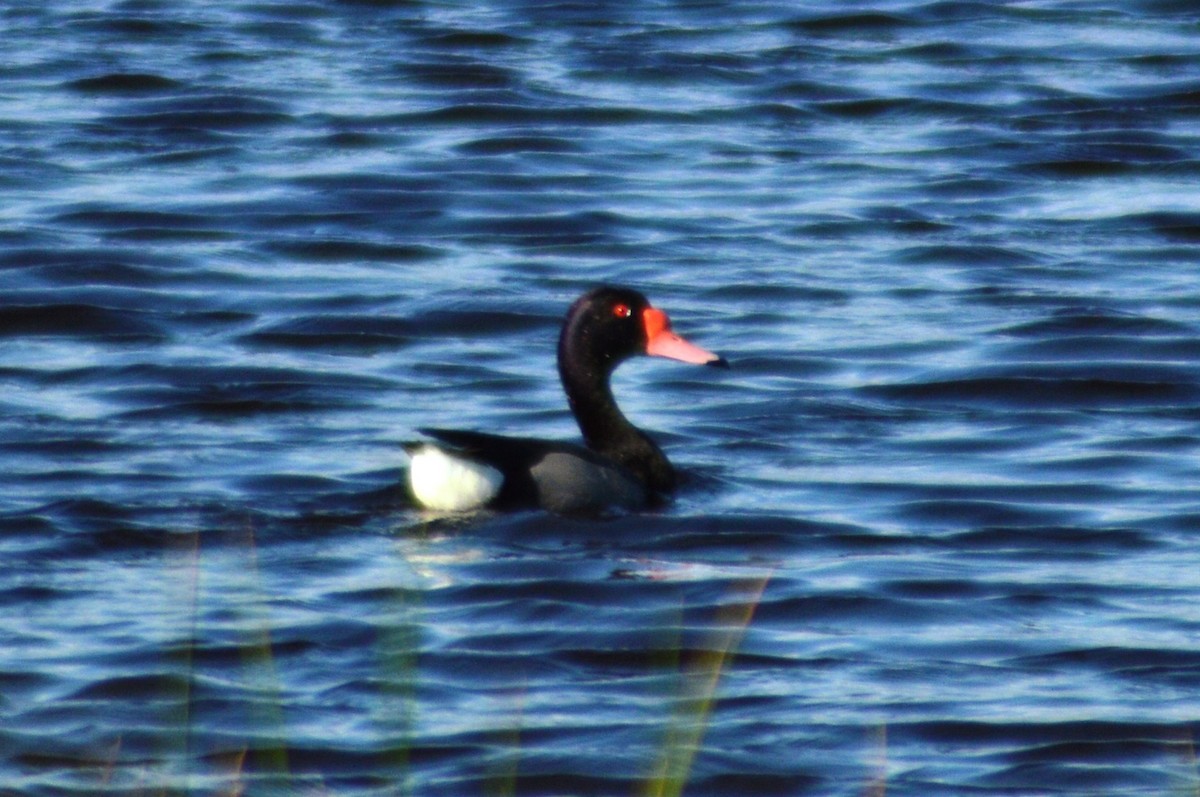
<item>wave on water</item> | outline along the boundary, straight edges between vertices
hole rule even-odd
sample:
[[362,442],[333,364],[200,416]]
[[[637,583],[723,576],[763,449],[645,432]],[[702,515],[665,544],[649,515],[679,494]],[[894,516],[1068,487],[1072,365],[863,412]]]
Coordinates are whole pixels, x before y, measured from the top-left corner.
[[[1200,339],[1196,269],[1200,19],[1192,2],[1032,3],[719,4],[308,2],[281,4],[9,4],[0,103],[0,445],[6,472],[0,507],[0,779],[12,794],[246,793],[427,794],[1176,794],[1196,792],[1197,566]],[[634,284],[670,315],[677,331],[729,358],[727,373],[642,358],[617,371],[613,393],[685,475],[674,501],[657,511],[587,520],[532,512],[432,518],[415,511],[405,491],[403,443],[422,427],[462,427],[577,440],[553,362],[559,322],[572,299],[596,283]]]

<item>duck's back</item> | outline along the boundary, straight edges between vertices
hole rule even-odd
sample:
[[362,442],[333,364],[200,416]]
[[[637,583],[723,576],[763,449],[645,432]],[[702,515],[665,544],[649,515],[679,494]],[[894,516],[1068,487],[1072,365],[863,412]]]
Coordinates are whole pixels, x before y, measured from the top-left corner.
[[[447,475],[466,472],[495,473],[500,477],[494,490],[479,489],[475,493],[477,502],[454,509],[475,508],[486,505],[498,508],[539,507],[565,514],[591,514],[613,509],[637,509],[646,505],[650,497],[647,490],[627,468],[582,446],[536,439],[510,437],[470,431],[422,428],[422,433],[447,445],[436,447],[441,455],[460,463],[460,469],[446,467]],[[416,489],[419,484],[430,494],[449,492],[451,488],[430,485],[425,473],[413,474],[410,465],[409,483],[420,502],[421,496]]]

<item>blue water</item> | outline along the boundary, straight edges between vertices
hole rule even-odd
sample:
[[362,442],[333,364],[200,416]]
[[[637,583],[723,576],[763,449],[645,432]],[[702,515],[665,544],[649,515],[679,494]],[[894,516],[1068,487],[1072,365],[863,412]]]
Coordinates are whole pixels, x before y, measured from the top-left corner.
[[[17,2],[0,9],[0,450],[0,792],[7,794],[656,794],[729,795],[1193,794],[1200,786],[1200,190],[1200,12],[1190,0],[1079,2],[387,2]],[[402,489],[403,443],[422,425],[574,437],[553,364],[556,327],[572,297],[600,281],[643,289],[688,338],[731,359],[729,373],[641,359],[617,372],[618,400],[688,474],[687,487],[666,510],[594,522],[535,513],[438,520],[412,511]]]

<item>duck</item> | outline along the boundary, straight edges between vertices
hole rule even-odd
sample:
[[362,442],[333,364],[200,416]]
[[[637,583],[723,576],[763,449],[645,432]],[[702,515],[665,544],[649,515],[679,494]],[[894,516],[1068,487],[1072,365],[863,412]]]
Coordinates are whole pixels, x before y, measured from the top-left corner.
[[416,507],[442,513],[534,508],[561,514],[598,514],[610,511],[634,511],[663,503],[676,488],[678,476],[664,452],[647,434],[632,424],[618,407],[609,384],[615,367],[639,354],[692,364],[728,368],[726,358],[692,344],[674,332],[669,317],[634,288],[602,285],[583,294],[570,305],[562,325],[557,348],[557,369],[569,406],[582,434],[583,444],[444,428],[418,428],[424,439],[403,444],[409,459],[406,487]]

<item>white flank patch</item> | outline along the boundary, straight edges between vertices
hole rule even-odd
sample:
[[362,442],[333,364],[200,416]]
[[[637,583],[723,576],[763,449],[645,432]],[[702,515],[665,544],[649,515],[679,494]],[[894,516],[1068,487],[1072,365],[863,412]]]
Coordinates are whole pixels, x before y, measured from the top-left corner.
[[414,497],[423,507],[431,510],[453,512],[479,508],[496,496],[504,479],[501,472],[488,465],[457,457],[428,443],[409,455],[411,460],[408,473],[409,486]]

